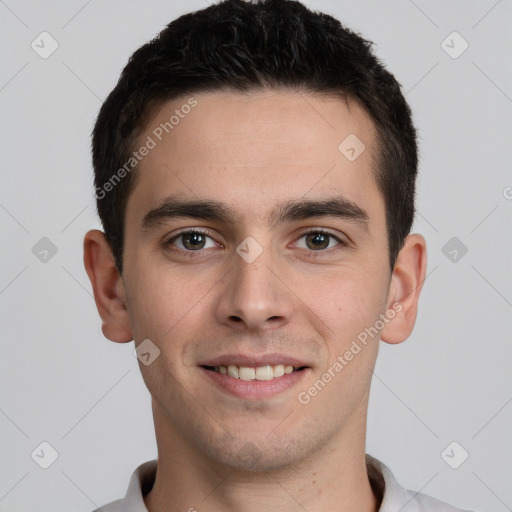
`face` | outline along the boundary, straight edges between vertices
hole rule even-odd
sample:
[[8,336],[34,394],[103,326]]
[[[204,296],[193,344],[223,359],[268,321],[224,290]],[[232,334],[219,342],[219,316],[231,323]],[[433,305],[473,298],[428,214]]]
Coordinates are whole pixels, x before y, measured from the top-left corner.
[[[376,134],[371,120],[356,103],[276,91],[245,94],[222,92],[193,95],[197,105],[188,109],[189,97],[164,104],[148,123],[137,148],[150,138],[156,143],[139,165],[136,184],[127,202],[122,284],[135,345],[149,338],[161,353],[150,365],[139,365],[152,398],[158,439],[171,439],[191,453],[204,453],[209,459],[238,468],[271,469],[298,463],[345,440],[363,439],[369,388],[379,340],[378,334],[368,335],[369,328],[380,330],[390,307],[390,275],[384,202],[374,178]],[[181,118],[167,134],[161,127],[178,108]]]

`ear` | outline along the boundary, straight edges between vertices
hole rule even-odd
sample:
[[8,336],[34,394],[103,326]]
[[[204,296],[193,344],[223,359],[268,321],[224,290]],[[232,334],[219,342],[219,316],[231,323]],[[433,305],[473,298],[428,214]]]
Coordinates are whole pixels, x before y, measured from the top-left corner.
[[91,282],[97,309],[102,320],[102,331],[105,337],[112,341],[122,343],[131,341],[133,337],[128,313],[126,308],[124,284],[115,264],[113,254],[103,232],[98,230],[91,230],[84,237],[84,266]]
[[426,269],[426,240],[420,235],[414,234],[407,237],[402,248],[397,257],[392,274],[387,305],[387,311],[394,310],[396,314],[385,326],[381,332],[381,340],[393,344],[405,341],[412,332],[416,319],[419,296],[425,279]]

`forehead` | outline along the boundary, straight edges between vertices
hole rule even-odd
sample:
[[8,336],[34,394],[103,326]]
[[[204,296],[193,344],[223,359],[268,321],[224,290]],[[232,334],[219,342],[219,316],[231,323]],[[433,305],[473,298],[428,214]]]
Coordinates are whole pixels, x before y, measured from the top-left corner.
[[376,130],[373,123],[363,108],[353,101],[346,101],[342,98],[312,96],[295,92],[267,90],[247,93],[225,91],[196,94],[166,102],[153,112],[135,147],[152,146],[136,168],[136,184],[128,202],[128,210],[135,208],[139,217],[170,195],[188,198],[216,199],[228,203],[243,216],[268,213],[276,203],[292,199],[343,195],[357,204],[384,209],[375,181]]

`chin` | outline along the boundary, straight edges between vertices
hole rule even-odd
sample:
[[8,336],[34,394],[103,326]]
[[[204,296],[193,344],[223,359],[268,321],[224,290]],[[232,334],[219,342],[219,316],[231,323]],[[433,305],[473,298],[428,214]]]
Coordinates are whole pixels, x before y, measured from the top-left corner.
[[282,470],[298,463],[307,455],[303,451],[297,449],[297,443],[290,441],[281,443],[277,446],[271,444],[265,440],[256,440],[253,438],[250,440],[239,440],[236,442],[231,441],[228,447],[224,446],[219,446],[215,447],[210,444],[208,449],[210,457],[215,461],[237,471],[258,472],[265,472]]

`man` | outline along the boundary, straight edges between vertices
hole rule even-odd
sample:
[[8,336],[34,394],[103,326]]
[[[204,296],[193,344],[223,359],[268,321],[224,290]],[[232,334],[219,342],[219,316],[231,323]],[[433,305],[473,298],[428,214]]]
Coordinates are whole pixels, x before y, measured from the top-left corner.
[[415,132],[408,107],[394,78],[371,53],[370,44],[326,15],[313,13],[296,1],[276,0],[256,3],[228,0],[172,22],[158,37],[135,52],[101,110],[93,134],[93,159],[98,210],[105,232],[90,230],[84,240],[84,259],[106,338],[119,343],[135,341],[142,374],[151,395],[159,459],[142,464],[133,475],[125,498],[100,509],[109,512],[246,511],[458,511],[430,497],[402,490],[385,465],[365,454],[366,417],[371,378],[380,341],[402,343],[412,333],[426,266],[426,244],[422,236],[409,234],[413,219],[417,157]]

